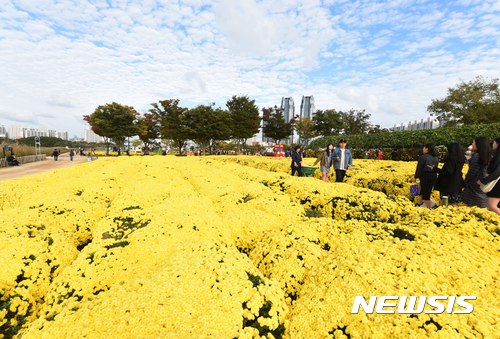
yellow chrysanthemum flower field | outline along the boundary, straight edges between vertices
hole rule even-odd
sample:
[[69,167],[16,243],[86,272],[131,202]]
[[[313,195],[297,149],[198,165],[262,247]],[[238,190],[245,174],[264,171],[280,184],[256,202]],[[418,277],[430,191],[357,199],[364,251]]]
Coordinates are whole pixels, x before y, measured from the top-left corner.
[[[135,157],[104,158],[63,169],[0,183],[0,264],[0,337],[5,338],[362,338],[500,338],[500,217],[483,209],[415,208],[405,195],[416,163],[357,161],[346,183],[325,183],[318,179],[291,177],[287,172],[290,160],[239,156],[235,157]],[[477,296],[472,314],[403,314],[351,313],[355,296],[446,296]]]

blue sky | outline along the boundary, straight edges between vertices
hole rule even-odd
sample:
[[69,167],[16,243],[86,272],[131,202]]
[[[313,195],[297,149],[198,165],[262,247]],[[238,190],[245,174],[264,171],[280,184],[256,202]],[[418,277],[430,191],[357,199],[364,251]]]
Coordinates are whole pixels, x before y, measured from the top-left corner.
[[303,95],[315,95],[317,109],[364,109],[372,115],[371,121],[384,127],[429,116],[426,110],[432,99],[444,97],[448,87],[452,87],[462,79],[467,81],[479,75],[491,78],[500,78],[500,1],[486,0],[433,1],[419,0],[372,1],[312,0],[277,0],[273,1],[235,0],[208,1],[204,0],[80,1],[25,0],[15,1],[0,0],[0,124],[53,127],[67,130],[73,135],[83,136],[82,115],[92,113],[97,106],[114,101],[133,106],[140,112],[148,111],[150,103],[177,97],[186,108],[213,102],[222,107],[232,95],[246,94],[255,99],[260,108],[280,104],[282,96],[293,96],[297,108]]

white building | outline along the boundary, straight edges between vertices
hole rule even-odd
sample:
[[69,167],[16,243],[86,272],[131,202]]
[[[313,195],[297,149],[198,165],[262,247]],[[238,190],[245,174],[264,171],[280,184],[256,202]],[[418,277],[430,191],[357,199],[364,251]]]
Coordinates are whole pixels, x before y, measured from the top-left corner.
[[90,125],[88,124],[85,125],[84,134],[84,139],[82,139],[88,143],[95,143],[104,142],[104,138],[102,137],[101,137],[94,132],[92,130]]
[[7,129],[4,127],[6,126],[0,125],[0,138],[7,138]]
[[20,125],[9,125],[8,130],[8,135],[9,139],[25,138],[24,137],[24,130],[22,126]]
[[[64,130],[57,130],[44,127],[37,128],[33,127],[23,127],[20,125],[9,125],[7,132],[7,137],[10,139],[26,138],[33,137],[55,137],[60,138],[64,140],[68,140],[68,132]],[[2,134],[0,128],[0,135]]]
[[46,127],[41,127],[39,128],[38,129],[40,138],[41,137],[48,137],[48,130],[50,130]]
[[24,138],[40,136],[39,134],[39,130],[37,128],[29,127],[25,127],[23,128],[24,132]]
[[411,121],[407,124],[408,123],[395,124],[394,127],[394,131],[412,131],[416,130],[435,129],[439,127],[440,125],[438,120],[428,117],[430,118]]
[[57,138],[59,138],[65,140],[69,140],[69,135],[68,131],[62,130],[58,130],[56,134]]
[[49,128],[47,132],[48,135],[46,136],[51,137],[57,137],[57,131],[55,129],[51,129]]

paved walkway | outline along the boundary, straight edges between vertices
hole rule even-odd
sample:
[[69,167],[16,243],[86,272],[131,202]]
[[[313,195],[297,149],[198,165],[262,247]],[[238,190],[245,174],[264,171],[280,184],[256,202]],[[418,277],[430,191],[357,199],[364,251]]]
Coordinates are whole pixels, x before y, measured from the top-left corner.
[[0,181],[14,179],[23,177],[29,175],[41,173],[70,166],[87,161],[87,157],[78,155],[74,156],[74,160],[70,161],[69,153],[64,153],[58,157],[58,161],[54,161],[52,157],[48,156],[46,160],[31,163],[23,164],[19,166],[12,166],[4,168],[0,168]]

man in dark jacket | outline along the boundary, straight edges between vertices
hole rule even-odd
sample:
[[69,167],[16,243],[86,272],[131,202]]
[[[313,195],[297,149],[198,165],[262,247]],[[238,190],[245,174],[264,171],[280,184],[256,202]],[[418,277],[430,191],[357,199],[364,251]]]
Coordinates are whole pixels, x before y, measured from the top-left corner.
[[292,152],[292,163],[291,161],[292,174],[290,175],[294,176],[295,172],[298,172],[298,176],[301,177],[303,176],[301,166],[302,161],[302,157],[300,153],[300,146],[296,146],[294,152]]
[[15,156],[16,155],[12,153],[8,158],[7,156],[7,161],[9,165],[15,166],[19,166],[21,164],[16,160]]
[[394,149],[392,153],[391,154],[391,159],[394,161],[398,161],[398,153],[397,149]]
[[57,149],[54,149],[54,151],[51,156],[53,157],[56,162],[58,159],[59,153]]

